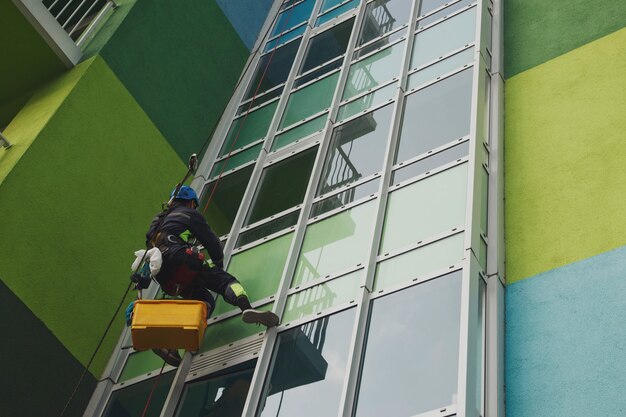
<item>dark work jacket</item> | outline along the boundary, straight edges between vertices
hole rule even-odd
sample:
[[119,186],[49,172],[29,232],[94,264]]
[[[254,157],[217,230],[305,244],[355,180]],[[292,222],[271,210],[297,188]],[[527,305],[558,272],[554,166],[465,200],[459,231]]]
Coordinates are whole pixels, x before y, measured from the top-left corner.
[[[174,201],[172,210],[165,217],[158,231],[157,228],[163,213],[157,215],[152,221],[149,229],[146,235],[146,241],[147,247],[152,247],[151,241],[155,236],[157,232],[161,232],[158,245],[170,246],[173,253],[169,255],[174,255],[177,251],[185,249],[188,245],[179,237],[187,230],[205,247],[214,263],[219,266],[223,263],[223,248],[217,236],[213,233],[202,214],[195,209],[190,208]],[[168,240],[166,237],[173,236]]]

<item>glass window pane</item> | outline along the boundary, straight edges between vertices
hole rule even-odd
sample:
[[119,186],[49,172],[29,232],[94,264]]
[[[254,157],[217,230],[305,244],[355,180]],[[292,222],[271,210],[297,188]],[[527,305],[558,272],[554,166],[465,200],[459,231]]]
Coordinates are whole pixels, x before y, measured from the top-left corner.
[[[125,364],[118,382],[123,382],[136,377],[152,372],[156,375],[163,365],[163,360],[151,351],[141,351],[132,353],[128,358]],[[185,352],[181,350],[181,356]]]
[[[138,416],[143,415],[147,417],[159,417],[162,409],[176,373],[177,372],[171,371],[161,375],[152,395],[148,408],[144,414],[144,410],[155,383],[155,377],[113,392],[105,411],[102,417]],[[164,363],[160,360],[161,365],[159,367]],[[150,352],[154,357],[154,354]]]
[[252,361],[230,368],[224,372],[187,383],[184,388],[180,402],[175,415],[179,417],[199,416],[204,417],[240,417],[242,413],[254,371],[256,361]]
[[323,0],[323,3],[320,10],[320,13],[322,13],[333,7],[334,7],[346,0]]
[[352,0],[346,3],[341,6],[334,9],[320,16],[317,20],[315,26],[319,26],[355,8],[359,5],[359,0]]
[[312,38],[309,42],[300,73],[306,72],[345,53],[351,34],[354,22],[354,18],[333,27]]
[[359,61],[351,66],[342,100],[350,98],[358,94],[373,88],[398,76],[405,47],[405,42],[400,42],[371,56]]
[[277,86],[284,83],[287,79],[300,44],[300,40],[296,40],[262,56],[259,61],[257,67],[248,87],[244,100],[260,94]]
[[229,157],[215,163],[210,175],[211,178],[218,176],[221,173],[226,173],[230,170],[238,167],[257,159],[263,146],[262,142],[243,151],[233,154]]
[[437,241],[409,252],[391,258],[382,262],[377,265],[374,288],[375,291],[397,285],[403,283],[427,273],[447,268],[461,261],[464,255],[464,237],[463,232],[444,239]]
[[250,109],[260,106],[265,103],[268,102],[277,97],[280,96],[283,90],[283,86],[281,86],[276,88],[271,91],[264,93],[260,96],[256,96],[249,101],[239,106],[236,113],[236,117],[246,113]]
[[418,16],[423,16],[431,12],[436,9],[441,7],[450,2],[450,0],[422,0],[419,5]]
[[[219,236],[229,233],[238,210],[253,170],[254,166],[250,166],[222,177],[218,184],[214,181],[206,185],[202,193],[199,206],[202,210],[208,223],[216,234]],[[217,189],[213,189],[217,184]],[[210,203],[207,201],[211,198]]]
[[432,170],[433,169],[467,156],[469,153],[469,140],[462,143],[411,164],[395,171],[393,174],[392,184],[394,185]]
[[407,96],[405,104],[400,138],[395,163],[401,162],[468,135],[470,130],[472,83],[472,70],[468,69],[438,82]]
[[231,150],[238,149],[266,136],[277,106],[279,101],[277,101],[249,113],[247,116],[240,117],[234,120],[229,130],[220,152],[220,156],[227,154]]
[[339,109],[337,120],[342,121],[350,117],[367,109],[374,107],[387,101],[391,101],[396,96],[396,92],[398,87],[397,83],[392,83],[373,92],[357,99],[342,106]]
[[[203,343],[199,351],[200,353],[209,351],[240,340],[258,333],[263,333],[266,328],[243,322],[240,315],[225,320],[212,323],[210,320],[205,333]],[[257,308],[259,310],[268,311],[273,309],[273,302]]]
[[474,42],[475,35],[476,13],[476,6],[470,10],[457,15],[426,30],[417,34],[414,43],[411,64],[410,68],[416,68],[433,61],[454,51]]
[[345,185],[377,172],[382,169],[384,156],[390,129],[393,106],[388,105],[337,127],[333,132],[330,148],[324,167],[317,194],[321,195]]
[[[433,14],[425,18],[421,19],[418,23],[418,29],[420,29],[455,12],[473,3],[476,0],[462,0]],[[427,9],[424,7],[421,8],[420,16],[422,16],[447,2],[447,0],[434,0],[438,3],[442,3],[435,6],[437,7],[431,7]]]
[[474,48],[469,48],[435,64],[427,67],[415,73],[411,74],[408,78],[408,90],[415,88],[435,79],[438,77],[445,75],[465,66],[472,64],[474,57]]
[[261,225],[245,231],[240,234],[237,242],[237,246],[243,246],[261,239],[283,230],[296,224],[300,213],[300,209],[265,223]]
[[302,25],[287,32],[282,34],[282,35],[277,37],[272,40],[267,42],[264,49],[264,52],[267,52],[276,47],[284,44],[297,37],[302,35],[306,31],[307,25],[303,23]]
[[[293,233],[289,233],[247,250],[233,255],[228,265],[227,271],[238,279],[244,287],[249,297],[253,302],[267,297],[276,293],[282,274],[293,237]],[[237,309],[237,307],[231,305],[220,299],[213,314],[215,316]]]
[[275,150],[281,148],[313,134],[317,132],[321,132],[325,126],[328,116],[328,112],[299,126],[286,131],[275,136],[271,150]]
[[403,25],[408,22],[412,2],[404,0],[377,0],[367,5],[367,6],[358,44],[361,45],[385,34],[398,27]]
[[276,351],[270,369],[270,376],[266,382],[257,415],[264,417],[307,417],[336,416],[338,412],[353,326],[355,309],[350,309],[340,313],[326,317],[280,334],[276,343]]
[[273,29],[269,37],[273,37],[308,20],[315,4],[315,0],[304,0],[303,2],[298,4],[291,8],[285,10],[278,15]]
[[337,72],[322,79],[301,89],[291,93],[280,126],[282,128],[291,125],[328,108],[331,104],[337,82],[340,74]]
[[286,307],[283,316],[282,323],[287,323],[348,302],[355,299],[358,290],[361,285],[364,271],[359,270],[292,295],[288,296]]
[[398,30],[389,35],[388,35],[381,39],[370,43],[366,45],[361,47],[354,52],[353,57],[355,60],[359,58],[384,47],[392,43],[396,40],[401,38],[406,35],[407,29]]
[[343,63],[343,56],[320,67],[319,68],[297,78],[294,82],[293,88],[296,88],[300,86],[308,83],[336,69],[341,67]]
[[370,201],[308,226],[298,261],[291,287],[295,287],[301,284],[342,270],[346,268],[355,266],[365,260],[370,244],[374,215],[377,208],[376,201]]
[[467,184],[467,170],[468,164],[464,163],[390,193],[387,208],[381,244],[380,253],[385,253],[465,224]]
[[276,163],[264,169],[247,217],[246,225],[251,224],[299,204],[303,201],[318,148],[314,146],[294,156]]
[[320,201],[313,204],[310,216],[312,218],[351,203],[365,197],[375,193],[379,190],[380,179],[376,179],[351,188]]
[[461,272],[451,274],[420,284],[373,301],[372,305],[355,415],[357,417],[402,416],[414,416],[456,403],[458,376],[461,291]]

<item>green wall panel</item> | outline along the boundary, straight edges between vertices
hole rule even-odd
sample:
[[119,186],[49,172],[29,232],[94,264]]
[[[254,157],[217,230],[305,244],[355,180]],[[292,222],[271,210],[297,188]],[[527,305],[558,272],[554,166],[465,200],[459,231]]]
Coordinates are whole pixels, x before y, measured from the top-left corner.
[[0,49],[3,63],[0,67],[0,128],[6,126],[36,88],[66,71],[66,67],[38,33],[33,26],[15,6],[11,0],[0,0],[0,27],[2,31],[0,38]]
[[626,73],[626,28],[509,79],[505,93],[506,111],[505,141],[506,149],[505,216],[507,239],[507,281],[512,282],[616,248],[626,244],[626,194],[622,191],[626,182],[625,143]]
[[13,145],[10,150],[0,149],[0,185],[25,153],[41,131],[50,120],[91,64],[92,60],[81,64],[38,91],[26,104],[7,127],[4,133],[10,140]]
[[168,0],[139,0],[132,8],[123,22],[101,51],[101,55],[184,161],[193,152],[198,152],[208,137],[230,97],[249,53],[239,37],[214,0],[190,0],[182,2],[172,2]]
[[[86,364],[114,311],[127,285],[134,250],[144,245],[144,235],[150,221],[185,168],[173,150],[101,58],[96,58],[84,64],[89,66],[82,78],[38,134],[37,138],[0,186],[0,229],[3,237],[0,241],[0,276],[11,289],[53,333],[82,364]],[[96,376],[101,372],[119,335],[123,322],[121,313],[90,371]]]
[[[268,297],[275,294],[282,275],[293,237],[293,233],[289,233],[258,246],[239,253],[232,257],[227,270],[241,282],[252,302]],[[214,315],[237,309],[220,298],[217,305]]]
[[[59,416],[74,388],[84,368],[63,345],[13,292],[0,280],[0,333],[4,342],[0,345],[0,353],[5,360],[0,378],[0,416]],[[66,417],[77,417],[81,416],[95,386],[95,378],[87,374],[76,395],[66,412]]]
[[584,0],[558,0],[554,1],[538,0],[505,0],[504,7],[505,76],[510,77],[602,37],[626,26],[626,2],[621,0],[598,0],[591,2]]
[[[135,352],[129,356],[125,364],[119,379],[117,382],[123,382],[128,380],[151,372],[157,375],[165,361],[150,350],[143,351]],[[179,354],[182,357],[186,351],[180,349]],[[171,367],[165,365],[167,369],[163,369],[166,373]]]

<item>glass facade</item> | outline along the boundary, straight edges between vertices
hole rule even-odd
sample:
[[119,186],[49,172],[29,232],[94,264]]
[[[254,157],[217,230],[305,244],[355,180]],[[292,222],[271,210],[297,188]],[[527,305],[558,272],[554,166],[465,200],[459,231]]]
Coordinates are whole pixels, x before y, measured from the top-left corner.
[[[200,353],[192,358],[190,368],[172,381],[175,405],[169,415],[284,416],[381,416],[452,415],[477,417],[484,408],[486,356],[487,267],[495,253],[490,236],[492,168],[489,164],[491,147],[498,139],[490,129],[490,117],[496,107],[489,102],[491,57],[483,53],[493,40],[483,38],[494,30],[478,30],[485,7],[492,7],[491,1],[387,0],[285,0],[233,98],[231,108],[214,137],[215,145],[205,156],[206,171],[195,180],[207,222],[224,239],[226,269],[241,281],[256,308],[274,311],[282,320],[275,332],[243,323],[237,309],[220,300],[209,323]],[[133,352],[114,388],[110,402],[146,382],[161,365],[145,352]]]

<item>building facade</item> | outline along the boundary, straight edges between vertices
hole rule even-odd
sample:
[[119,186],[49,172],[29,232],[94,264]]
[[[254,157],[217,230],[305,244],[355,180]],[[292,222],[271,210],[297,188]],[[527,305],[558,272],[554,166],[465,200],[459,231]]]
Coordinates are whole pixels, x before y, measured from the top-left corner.
[[[3,316],[3,334],[12,335],[4,356],[19,356],[4,375],[0,415],[59,415],[84,371],[86,375],[63,415],[106,416],[489,416],[584,416],[625,414],[623,329],[626,223],[620,186],[625,178],[626,3],[610,0],[596,2],[519,0],[313,0],[120,1],[91,28],[73,31],[72,18],[59,22],[70,38],[79,41],[76,63],[41,40],[24,10],[27,0],[0,0],[5,24],[24,46],[0,42],[16,64],[1,77],[0,128],[12,147],[0,150],[0,231],[0,273]],[[179,368],[170,367],[151,352],[134,352],[119,313],[96,356],[92,355],[128,283],[128,267],[152,216],[184,170],[184,160],[197,151],[202,161],[191,184],[201,195],[200,209],[225,245],[225,268],[241,280],[255,308],[272,310],[282,318],[279,326],[270,330],[243,323],[238,310],[219,299],[199,353],[186,353]],[[43,2],[54,15],[71,2]],[[151,286],[148,297],[162,296]]]

